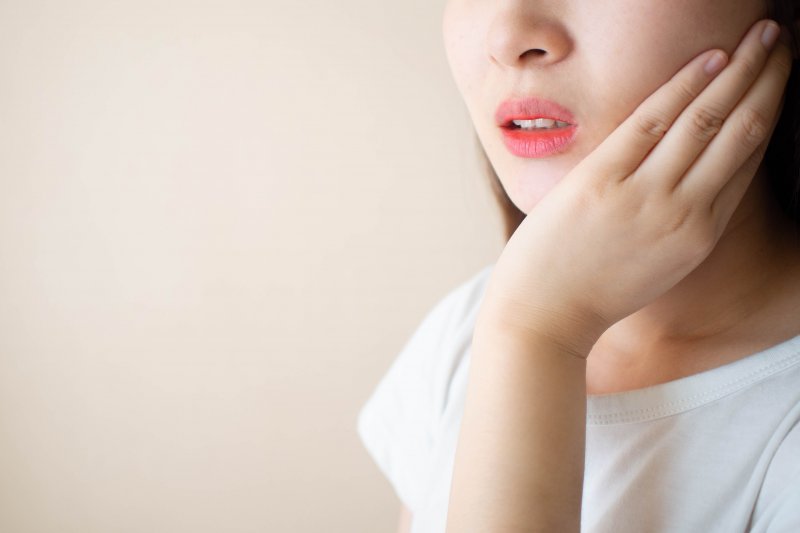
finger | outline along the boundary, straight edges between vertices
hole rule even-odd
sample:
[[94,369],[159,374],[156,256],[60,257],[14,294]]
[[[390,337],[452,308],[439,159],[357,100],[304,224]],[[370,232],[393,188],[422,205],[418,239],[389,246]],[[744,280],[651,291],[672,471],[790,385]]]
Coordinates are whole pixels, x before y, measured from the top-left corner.
[[[765,140],[744,163],[718,194],[709,207],[709,216],[716,220],[715,227],[715,239],[719,239],[723,234],[729,222],[742,200],[753,180],[763,160],[778,122],[776,119]],[[783,109],[783,100],[777,112],[777,117],[780,117]]]
[[792,60],[790,49],[781,43],[771,53],[763,72],[725,122],[721,130],[695,162],[674,191],[677,197],[696,202],[710,199],[710,211],[715,220],[727,219],[731,216],[752,179],[755,168],[750,172],[736,173],[753,154],[767,141],[777,122],[779,110],[791,70]]
[[636,171],[634,179],[665,187],[671,192],[683,178],[686,171],[720,131],[727,117],[761,73],[770,51],[761,40],[766,28],[771,28],[777,37],[779,27],[775,22],[767,20],[754,24],[732,56],[729,64],[678,117],[673,125]]
[[[703,53],[691,61],[643,101],[630,116],[607,137],[582,163],[591,165],[595,172],[590,173],[601,177],[605,180],[624,180],[639,166],[644,158],[662,138],[674,121],[690,102],[696,98],[725,64],[727,57],[723,51],[711,50]],[[710,63],[716,58],[716,69],[709,69]]]

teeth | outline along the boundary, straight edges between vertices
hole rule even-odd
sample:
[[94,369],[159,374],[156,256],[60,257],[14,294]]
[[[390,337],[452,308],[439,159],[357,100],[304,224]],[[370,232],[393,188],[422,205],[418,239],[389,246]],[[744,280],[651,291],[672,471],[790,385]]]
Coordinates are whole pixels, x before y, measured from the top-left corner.
[[568,123],[550,119],[538,118],[533,120],[513,120],[512,123],[522,129],[553,129],[565,127],[569,125]]

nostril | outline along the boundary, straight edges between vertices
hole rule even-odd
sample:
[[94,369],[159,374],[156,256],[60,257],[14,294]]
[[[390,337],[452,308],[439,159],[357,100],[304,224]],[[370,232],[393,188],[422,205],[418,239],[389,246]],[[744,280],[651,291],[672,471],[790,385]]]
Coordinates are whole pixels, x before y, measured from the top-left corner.
[[524,57],[528,55],[532,55],[536,57],[542,56],[547,54],[548,53],[544,50],[540,49],[529,49],[521,56]]

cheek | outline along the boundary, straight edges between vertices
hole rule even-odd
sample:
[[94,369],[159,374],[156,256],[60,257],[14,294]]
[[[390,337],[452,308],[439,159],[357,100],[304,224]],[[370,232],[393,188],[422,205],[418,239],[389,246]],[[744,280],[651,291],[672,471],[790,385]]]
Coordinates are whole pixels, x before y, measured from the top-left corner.
[[442,25],[443,42],[446,56],[453,80],[469,107],[473,96],[487,80],[489,64],[487,60],[485,49],[485,42],[480,37],[485,35],[487,30],[486,25],[489,18],[488,13],[483,13],[479,11],[480,4],[458,0],[451,0],[447,4],[443,14]]
[[[593,88],[583,99],[591,108],[581,110],[596,129],[595,133],[602,138],[608,135],[632,113],[645,99],[666,82],[695,55],[695,46],[680,35],[681,31],[673,27],[647,28],[647,31],[631,32],[617,32],[593,43],[591,52],[581,56],[586,65],[583,71],[586,80],[592,80],[589,86]],[[644,21],[652,18],[625,21],[631,27],[641,27]]]
[[[585,71],[587,78],[593,80],[592,87],[600,89],[586,95],[585,101],[590,102],[593,108],[606,110],[601,114],[603,119],[595,134],[605,137],[627,118],[646,98],[667,82],[691,60],[706,50],[720,47],[731,55],[751,25],[764,16],[763,1],[736,2],[736,9],[732,9],[730,0],[709,0],[702,2],[690,0],[677,0],[673,2],[658,2],[639,7],[620,19],[605,21],[600,27],[640,28],[634,32],[621,31],[596,38],[593,42],[591,53],[585,54],[586,60]],[[593,110],[586,109],[587,116],[592,116]],[[656,25],[652,21],[668,21]]]

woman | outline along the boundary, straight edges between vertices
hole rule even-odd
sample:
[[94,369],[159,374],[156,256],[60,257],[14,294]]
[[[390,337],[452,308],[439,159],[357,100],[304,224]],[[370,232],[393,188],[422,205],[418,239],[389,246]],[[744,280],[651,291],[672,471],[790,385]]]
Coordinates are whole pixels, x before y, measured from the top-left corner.
[[[795,229],[800,217],[791,205],[798,178],[797,69],[783,98],[797,52],[798,1],[715,0],[666,2],[558,0],[549,2],[450,0],[443,25],[448,60],[502,194],[512,235],[497,262],[444,299],[426,318],[360,413],[360,435],[414,517],[411,531],[481,532],[576,531],[800,531],[800,246]],[[796,39],[793,48],[777,41],[779,25],[764,18],[773,17]]]

